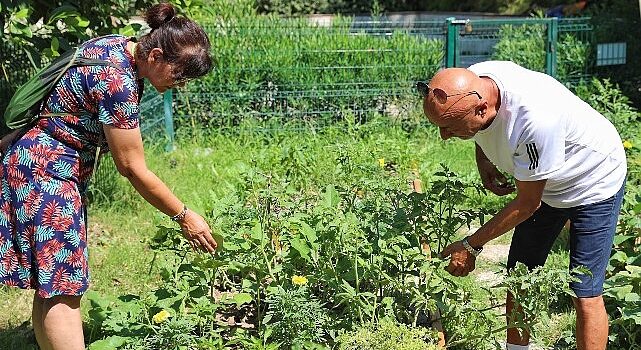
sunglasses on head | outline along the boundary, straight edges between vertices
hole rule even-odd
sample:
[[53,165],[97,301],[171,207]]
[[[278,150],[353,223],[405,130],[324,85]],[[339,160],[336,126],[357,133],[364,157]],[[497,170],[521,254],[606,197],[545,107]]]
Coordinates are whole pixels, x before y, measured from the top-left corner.
[[460,98],[462,98],[471,95],[476,95],[480,99],[482,99],[481,95],[476,91],[462,92],[464,93],[448,94],[443,90],[439,88],[432,88],[425,82],[420,81],[416,83],[416,88],[422,96],[423,98],[427,97],[430,92],[431,91],[438,102],[442,104],[446,102],[448,97],[458,96],[465,95]]

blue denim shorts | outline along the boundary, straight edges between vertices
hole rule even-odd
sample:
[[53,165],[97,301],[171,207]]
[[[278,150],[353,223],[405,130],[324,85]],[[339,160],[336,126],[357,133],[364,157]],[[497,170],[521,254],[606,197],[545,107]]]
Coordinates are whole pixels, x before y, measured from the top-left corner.
[[554,208],[542,202],[540,208],[529,218],[516,227],[513,237],[508,258],[507,267],[511,268],[515,266],[516,262],[521,262],[531,269],[544,264],[555,240],[567,221],[570,220],[570,270],[581,265],[591,270],[591,275],[579,274],[580,282],[573,282],[569,285],[578,297],[594,297],[602,294],[606,268],[610,257],[618,218],[622,202],[625,183],[616,195],[601,202],[569,208]]

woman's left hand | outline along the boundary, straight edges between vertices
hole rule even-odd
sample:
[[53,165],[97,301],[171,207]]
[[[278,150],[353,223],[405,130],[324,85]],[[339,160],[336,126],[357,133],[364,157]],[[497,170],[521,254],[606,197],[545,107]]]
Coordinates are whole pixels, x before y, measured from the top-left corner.
[[199,249],[211,253],[215,252],[217,247],[217,243],[212,235],[212,231],[207,223],[202,216],[188,209],[183,219],[179,221],[184,237],[188,240],[194,249]]

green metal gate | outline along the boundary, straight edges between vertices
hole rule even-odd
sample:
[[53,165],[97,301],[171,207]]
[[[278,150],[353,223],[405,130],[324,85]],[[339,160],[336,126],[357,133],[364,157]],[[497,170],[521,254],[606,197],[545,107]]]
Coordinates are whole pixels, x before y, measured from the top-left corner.
[[[518,52],[513,52],[509,58],[531,69],[538,70],[567,82],[574,82],[586,77],[594,62],[591,58],[592,36],[592,27],[588,18],[570,18],[566,19],[550,18],[515,19],[458,19],[453,17],[446,19],[446,40],[445,67],[466,67],[472,64],[485,60],[497,58],[497,43],[518,28],[524,29],[530,36],[523,39],[532,45],[524,44],[522,49],[532,49],[540,51],[543,59],[533,67],[531,62],[518,62]],[[573,68],[559,72],[559,65],[573,64]],[[577,60],[580,62],[567,62],[570,55],[572,60]],[[580,50],[569,55],[568,50]]]

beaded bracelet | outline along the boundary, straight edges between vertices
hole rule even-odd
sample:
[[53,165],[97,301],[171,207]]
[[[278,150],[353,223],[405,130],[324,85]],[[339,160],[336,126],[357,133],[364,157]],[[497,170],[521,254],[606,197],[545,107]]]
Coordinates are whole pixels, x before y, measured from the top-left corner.
[[181,221],[185,218],[187,211],[187,207],[188,206],[184,205],[182,211],[175,215],[170,217],[172,219],[170,220],[177,221],[175,222]]

